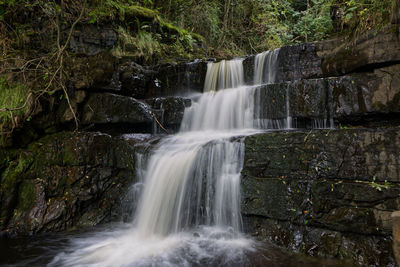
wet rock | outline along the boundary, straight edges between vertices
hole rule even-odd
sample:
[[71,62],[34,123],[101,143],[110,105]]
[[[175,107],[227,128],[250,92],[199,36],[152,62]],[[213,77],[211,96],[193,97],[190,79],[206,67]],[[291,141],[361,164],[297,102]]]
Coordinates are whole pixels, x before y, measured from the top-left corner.
[[21,235],[64,230],[76,227],[88,226],[122,218],[121,203],[124,196],[135,179],[135,153],[147,153],[159,139],[148,135],[140,135],[140,138],[132,137],[112,137],[106,134],[96,133],[70,133],[66,132],[47,136],[32,144],[24,150],[20,150],[20,156],[14,155],[1,175],[0,198],[0,232],[10,234],[17,234]]
[[81,124],[108,124],[123,123],[135,125],[152,125],[153,121],[152,114],[152,110],[148,105],[133,98],[107,93],[95,93],[90,95],[83,108]]
[[279,120],[286,119],[287,115],[293,118],[293,127],[302,128],[316,128],[312,121],[322,121],[322,128],[331,127],[330,119],[338,124],[363,125],[376,125],[399,124],[400,102],[400,64],[376,69],[370,72],[356,73],[339,77],[300,80],[291,82],[264,85],[257,87],[255,95],[259,111],[257,115],[262,119]]
[[155,72],[147,69],[133,62],[129,61],[122,64],[119,68],[119,78],[121,82],[121,93],[125,95],[140,99],[144,98],[148,95],[148,91],[150,87],[154,87],[154,80],[153,75],[154,77]]
[[349,258],[361,265],[370,265],[381,266],[393,263],[391,245],[392,211],[400,209],[399,165],[400,133],[399,128],[389,128],[376,130],[363,129],[268,133],[247,137],[245,141],[245,156],[242,174],[242,213],[246,222],[246,231],[260,237],[269,239],[277,244],[312,255]]
[[170,128],[179,128],[183,118],[185,108],[191,106],[191,100],[187,98],[177,97],[158,97],[160,98],[147,99],[146,101],[153,109],[160,110],[160,115],[159,121],[163,124]]
[[288,248],[292,251],[300,252],[315,257],[326,257],[340,259],[345,259],[349,266],[395,266],[395,264],[391,249],[391,242],[390,238],[379,236],[368,236],[351,233],[345,233],[324,229],[283,221],[254,216],[255,217],[244,217],[244,223],[246,228],[260,240],[271,242],[280,246]]
[[207,69],[207,61],[197,60],[196,61],[185,63],[171,63],[154,66],[153,69],[156,73],[154,77],[159,84],[159,88],[153,87],[149,92],[147,97],[164,96],[169,96],[184,95],[189,94],[195,92],[202,92],[206,75]]
[[[300,79],[306,79],[323,77],[323,73],[321,67],[321,58],[317,54],[317,46],[313,43],[306,43],[297,45],[287,46],[280,48],[277,59],[275,72],[276,72],[275,82],[277,83],[287,81],[292,81]],[[245,80],[246,84],[253,84],[254,74],[254,55],[245,58],[243,62]]]
[[117,67],[117,60],[109,51],[104,51],[92,56],[76,55],[67,58],[66,66],[70,75],[69,80],[69,84],[72,88],[79,89],[101,90],[108,89],[117,90],[116,85],[111,85],[116,82],[113,80],[115,71]]
[[394,211],[391,216],[393,221],[393,249],[396,260],[399,265],[400,261],[400,212],[398,211]]

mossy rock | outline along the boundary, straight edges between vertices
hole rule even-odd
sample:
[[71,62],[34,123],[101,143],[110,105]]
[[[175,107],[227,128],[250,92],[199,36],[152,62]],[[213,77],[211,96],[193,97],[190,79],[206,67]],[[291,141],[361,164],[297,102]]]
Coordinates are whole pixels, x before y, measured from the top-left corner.
[[21,185],[19,191],[18,207],[16,208],[19,210],[26,211],[30,209],[34,204],[35,200],[35,186],[33,182],[34,181],[24,181]]
[[136,18],[153,19],[157,19],[158,21],[158,13],[154,10],[139,6],[135,5],[129,5],[131,6],[126,6],[120,9],[120,16],[125,19],[132,19],[132,17]]

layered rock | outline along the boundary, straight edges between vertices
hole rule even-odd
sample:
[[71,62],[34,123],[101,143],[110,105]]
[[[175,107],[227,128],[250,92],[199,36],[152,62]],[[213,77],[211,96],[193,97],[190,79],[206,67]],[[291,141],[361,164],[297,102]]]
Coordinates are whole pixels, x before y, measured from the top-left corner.
[[[377,66],[382,66],[399,63],[400,59],[400,47],[399,24],[390,24],[378,32],[372,30],[358,37],[354,40],[337,39],[333,40],[314,43],[308,43],[284,47],[280,48],[276,64],[276,82],[292,81],[300,79],[321,78],[325,77],[345,75],[355,71],[373,69]],[[247,84],[252,84],[254,73],[254,55],[244,58],[245,79]]]
[[[335,77],[314,79],[306,79],[289,82],[272,84],[259,86],[256,90],[256,97],[258,101],[260,111],[259,118],[273,120],[281,120],[291,115],[293,122],[293,127],[298,128],[311,128],[314,126],[312,121],[324,120],[329,122],[329,120],[334,121],[336,125],[362,125],[366,126],[396,124],[400,123],[400,65],[394,65],[389,67],[379,68],[369,72],[351,74],[339,77]],[[333,126],[328,123],[327,127]]]
[[391,211],[400,209],[400,130],[395,128],[378,130],[364,129],[311,131],[305,132],[268,133],[249,137],[245,141],[245,158],[242,173],[242,189],[243,195],[242,210],[247,232],[285,247],[311,255],[351,258],[362,266],[388,266],[394,262],[391,246]]

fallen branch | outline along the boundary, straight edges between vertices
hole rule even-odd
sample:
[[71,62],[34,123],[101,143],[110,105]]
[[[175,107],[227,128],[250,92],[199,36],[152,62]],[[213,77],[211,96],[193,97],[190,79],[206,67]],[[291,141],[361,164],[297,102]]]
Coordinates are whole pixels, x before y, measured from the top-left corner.
[[152,112],[152,116],[161,129],[165,131],[167,134],[170,134],[167,129],[165,129],[159,121],[154,113],[155,112]]

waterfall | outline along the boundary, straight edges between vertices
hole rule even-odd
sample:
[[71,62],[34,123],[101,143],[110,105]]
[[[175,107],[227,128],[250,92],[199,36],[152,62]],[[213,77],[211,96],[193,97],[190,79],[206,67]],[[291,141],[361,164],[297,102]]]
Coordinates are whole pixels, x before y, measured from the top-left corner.
[[145,188],[137,216],[137,231],[143,237],[154,235],[165,236],[172,233],[177,233],[195,226],[204,225],[212,225],[224,227],[232,227],[235,233],[239,232],[241,227],[239,190],[240,182],[240,172],[242,165],[243,144],[239,141],[235,142],[226,139],[231,134],[215,133],[213,136],[198,132],[200,133],[179,135],[169,138],[162,143],[150,160],[148,167],[148,174],[145,179]]
[[277,63],[277,59],[279,54],[280,49],[279,48],[277,49],[263,52],[256,55],[254,61],[254,79],[253,81],[255,85],[262,84],[267,84],[274,83],[276,78]]
[[206,77],[204,87],[204,92],[208,92],[212,91],[213,92],[217,91],[221,89],[232,88],[236,88],[244,84],[244,74],[243,67],[242,63],[243,59],[235,59],[230,61],[224,60],[217,63],[210,62],[208,63]]
[[60,256],[49,266],[86,266],[90,265],[101,266],[173,266],[205,265],[205,263],[222,262],[226,265],[244,265],[245,253],[254,249],[251,240],[242,236],[241,231],[242,222],[240,211],[240,172],[243,166],[244,150],[243,137],[256,132],[254,128],[254,88],[243,86],[244,75],[241,59],[208,64],[205,91],[198,99],[194,99],[192,106],[185,109],[184,116],[179,133],[163,139],[147,158],[145,167],[137,172],[143,179],[141,196],[136,211],[131,229],[113,232],[110,237],[98,237],[78,242],[80,248],[69,254]]
[[[73,252],[57,256],[49,266],[192,266],[214,265],[235,266],[246,265],[246,253],[254,249],[253,242],[241,234],[242,221],[240,211],[240,173],[243,165],[244,151],[244,137],[257,132],[259,128],[292,127],[289,109],[289,87],[286,91],[286,123],[266,120],[260,117],[261,111],[259,106],[260,92],[256,86],[244,86],[244,73],[241,59],[208,64],[204,92],[201,96],[193,99],[192,106],[185,109],[183,119],[179,133],[164,138],[146,159],[146,164],[137,170],[141,183],[139,187],[141,194],[132,225],[127,229],[117,230],[84,240],[77,241]],[[256,84],[274,82],[276,61],[279,50],[274,50],[257,55],[255,61],[255,73],[254,80]]]

